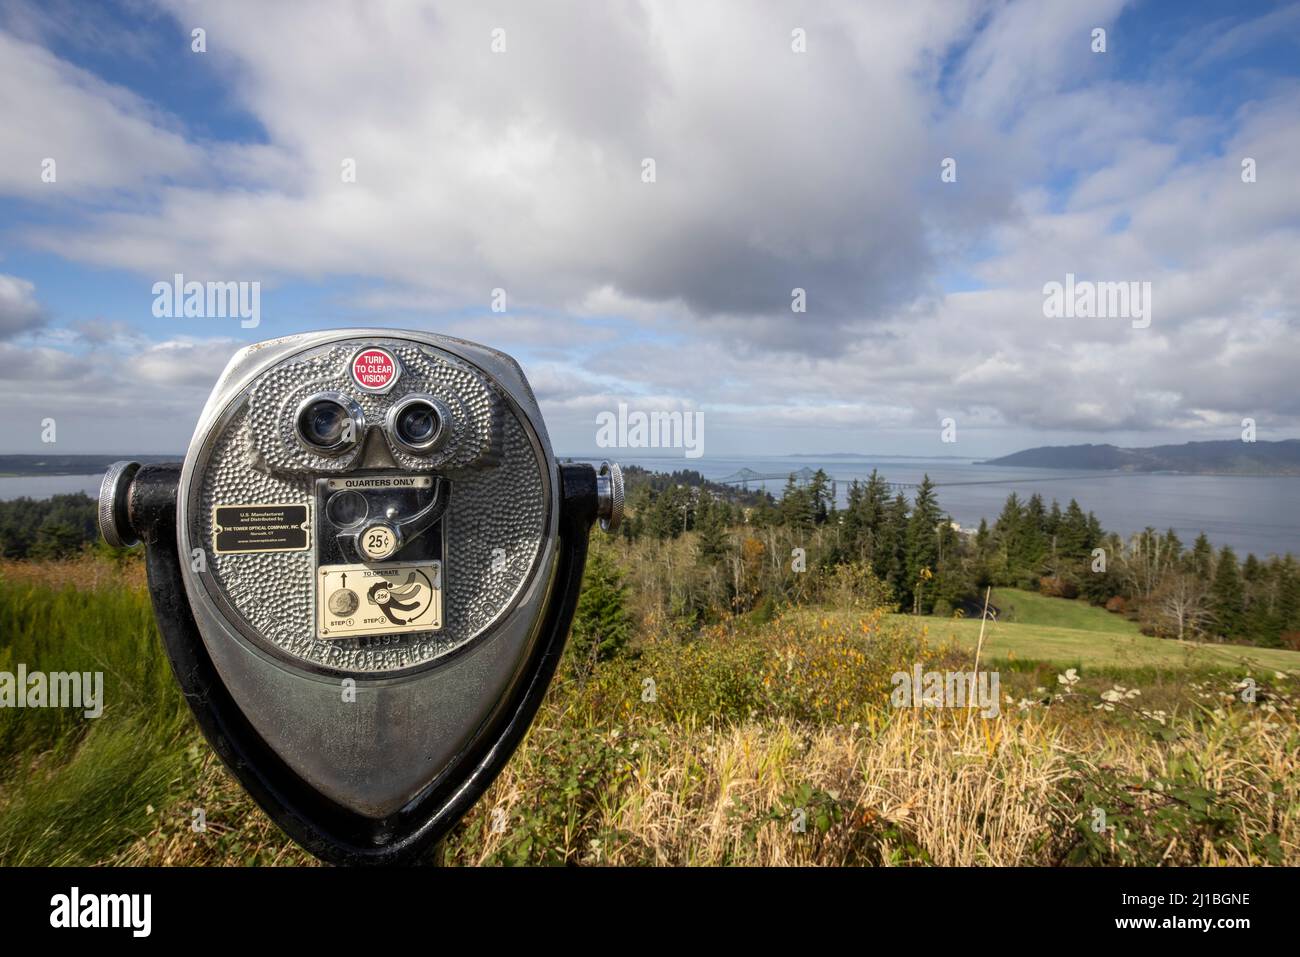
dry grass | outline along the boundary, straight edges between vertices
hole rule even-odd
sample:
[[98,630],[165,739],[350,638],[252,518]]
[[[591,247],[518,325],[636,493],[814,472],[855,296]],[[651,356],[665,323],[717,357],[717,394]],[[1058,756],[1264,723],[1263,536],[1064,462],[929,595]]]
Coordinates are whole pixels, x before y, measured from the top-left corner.
[[[683,731],[664,742],[631,749],[629,783],[596,803],[586,826],[556,836],[555,856],[571,863],[682,865],[830,865],[930,863],[942,866],[1058,864],[1062,842],[1087,821],[1090,806],[1059,813],[1064,784],[1094,775],[1103,780],[1145,780],[1170,776],[1191,757],[1205,768],[1200,784],[1258,813],[1235,815],[1231,830],[1209,840],[1194,826],[1173,829],[1157,863],[1256,864],[1269,862],[1267,843],[1276,838],[1284,864],[1300,864],[1300,762],[1295,721],[1211,717],[1196,738],[1167,744],[1130,730],[1061,727],[1045,715],[1011,716],[992,721],[908,710],[882,717],[877,724],[810,727],[783,722]],[[522,817],[521,796],[535,792],[537,764],[548,757],[525,748],[474,812],[485,821],[503,817],[511,824],[497,831],[468,824],[474,847],[463,863],[487,863],[508,859],[512,828]],[[824,831],[813,825],[817,807],[831,805],[836,812]],[[804,831],[795,830],[795,801],[809,797]],[[1102,841],[1114,844],[1119,834],[1102,834]]]
[[75,558],[56,560],[14,560],[0,559],[0,580],[17,584],[42,585],[57,589],[68,587],[90,591],[108,587],[142,590],[147,587],[144,563],[137,554],[120,563],[107,561],[90,550]]
[[[1294,677],[1258,673],[1260,702],[1247,704],[1232,690],[1241,673],[1146,670],[1123,679],[1145,693],[1113,711],[1098,710],[1099,694],[1118,678],[1107,671],[1061,694],[1053,672],[1005,672],[1003,690],[1029,707],[1007,704],[994,720],[966,711],[889,708],[889,673],[918,660],[968,668],[952,648],[926,649],[912,624],[871,612],[858,616],[808,614],[644,645],[634,657],[607,662],[587,679],[569,674],[556,682],[527,740],[498,780],[446,842],[448,864],[550,863],[608,865],[801,865],[1300,864],[1300,748]],[[182,710],[151,631],[140,567],[115,568],[90,562],[0,564],[14,628],[31,634],[0,636],[30,664],[84,645],[113,679],[150,692],[109,713],[94,728],[52,729],[50,741],[14,740],[12,761],[47,755],[48,775],[12,774],[0,805],[34,826],[61,829],[48,840],[14,845],[10,861],[49,862],[55,846],[63,863],[225,865],[310,863],[310,858],[281,834],[221,767]],[[61,585],[93,586],[93,604],[58,589]],[[648,704],[640,693],[647,674],[658,681],[658,700]],[[102,806],[87,804],[87,781],[93,781]],[[193,809],[204,809],[205,828],[195,831]],[[1099,808],[1107,818],[1101,831],[1089,825]],[[156,687],[135,673],[142,668],[161,679]],[[29,596],[32,585],[55,587]]]
[[[450,840],[449,863],[477,865],[527,861],[595,865],[678,865],[831,866],[916,864],[1013,866],[1061,864],[1061,841],[1087,822],[1091,805],[1059,812],[1067,784],[1088,773],[1113,781],[1158,779],[1189,758],[1203,768],[1202,785],[1255,812],[1234,817],[1231,831],[1209,841],[1196,827],[1176,827],[1150,864],[1253,865],[1271,862],[1265,844],[1275,838],[1281,851],[1274,863],[1300,864],[1300,743],[1294,721],[1208,717],[1197,737],[1165,744],[1133,731],[1058,725],[1048,715],[1006,715],[996,720],[908,710],[853,725],[815,726],[782,721],[721,727],[642,728],[644,735],[610,730],[602,736],[623,757],[616,787],[597,780],[571,794],[553,783],[554,750],[530,739]],[[186,796],[158,814],[157,828],[105,864],[305,864],[312,860],[279,833],[203,746],[201,763]],[[205,808],[208,829],[198,834],[190,827],[192,807]],[[558,818],[538,818],[537,805],[563,809]],[[805,799],[803,830],[795,829],[799,800]],[[818,810],[833,809],[820,829]],[[1158,794],[1138,794],[1151,808]],[[1102,836],[1114,849],[1115,834]]]

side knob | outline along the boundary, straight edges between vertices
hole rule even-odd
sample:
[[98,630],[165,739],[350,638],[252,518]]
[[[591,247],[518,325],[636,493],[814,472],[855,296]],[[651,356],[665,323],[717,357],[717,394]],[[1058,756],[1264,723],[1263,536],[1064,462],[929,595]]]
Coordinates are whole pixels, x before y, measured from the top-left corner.
[[615,532],[622,522],[624,511],[624,486],[621,468],[614,463],[603,461],[597,471],[597,514],[602,530],[609,532]]
[[119,548],[128,547],[137,543],[138,538],[131,526],[128,508],[128,492],[141,464],[129,461],[118,461],[109,467],[103,478],[99,495],[97,520],[100,533],[105,542],[111,546]]

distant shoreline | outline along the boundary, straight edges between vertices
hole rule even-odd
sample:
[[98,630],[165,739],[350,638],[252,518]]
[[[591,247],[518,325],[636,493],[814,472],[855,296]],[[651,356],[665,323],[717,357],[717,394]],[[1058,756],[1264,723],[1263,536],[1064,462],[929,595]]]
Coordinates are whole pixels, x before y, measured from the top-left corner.
[[[1145,449],[1119,449],[1114,446],[1065,446],[1036,448],[994,458],[981,458],[969,456],[848,453],[769,455],[724,455],[719,459],[760,462],[766,459],[839,462],[904,461],[966,463],[977,466],[1049,471],[1081,471],[1095,474],[1236,477],[1300,477],[1300,440],[1260,443],[1258,449],[1242,448],[1243,443],[1190,443],[1180,446]],[[104,472],[114,462],[128,460],[145,464],[182,461],[184,453],[168,454],[0,454],[0,478],[91,475]],[[699,460],[673,456],[627,455],[641,450],[608,450],[596,455],[560,454],[556,459],[581,461],[623,457],[655,462],[655,467],[672,471],[695,468]],[[1165,449],[1175,449],[1181,460],[1173,463]],[[1224,446],[1229,446],[1235,457],[1224,461]],[[1195,461],[1203,453],[1205,461]]]
[[972,465],[1005,468],[1037,469],[1044,471],[1067,471],[1080,470],[1101,475],[1116,475],[1182,477],[1284,478],[1300,478],[1300,471],[1292,470],[1261,470],[1255,471],[1162,469],[1124,468],[1090,468],[1086,466],[1036,465],[1019,464],[1014,466],[995,460],[970,460]]
[[1107,444],[1094,445],[1048,446],[1024,450],[1005,456],[972,462],[976,465],[1004,467],[1105,471],[1129,474],[1143,474],[1284,477],[1300,477],[1300,440],[1289,439],[1280,441],[1228,440],[1206,441],[1138,448],[1123,448]]
[[0,477],[17,478],[40,476],[81,476],[102,473],[115,462],[127,460],[147,464],[182,461],[184,454],[166,455],[95,454],[71,454],[51,455],[29,454],[2,454],[0,458]]

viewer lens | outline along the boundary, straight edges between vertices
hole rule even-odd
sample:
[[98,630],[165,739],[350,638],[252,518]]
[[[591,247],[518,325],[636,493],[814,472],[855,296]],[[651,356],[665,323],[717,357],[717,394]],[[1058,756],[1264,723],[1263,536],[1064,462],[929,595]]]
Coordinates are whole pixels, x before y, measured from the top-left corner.
[[420,395],[411,395],[402,399],[390,409],[387,420],[389,434],[394,443],[409,452],[419,454],[428,453],[442,445],[446,433],[447,413],[442,403],[431,397]]
[[406,407],[397,418],[397,431],[402,440],[409,444],[418,445],[428,441],[435,435],[439,424],[437,413],[431,406],[418,401]]
[[318,397],[307,401],[300,409],[297,420],[298,433],[303,442],[316,451],[325,452],[339,452],[351,447],[357,439],[356,410],[349,408],[341,398]]
[[304,411],[299,420],[299,427],[304,437],[309,443],[319,447],[333,447],[341,442],[345,423],[348,418],[348,412],[339,404],[330,400],[319,400],[310,404]]

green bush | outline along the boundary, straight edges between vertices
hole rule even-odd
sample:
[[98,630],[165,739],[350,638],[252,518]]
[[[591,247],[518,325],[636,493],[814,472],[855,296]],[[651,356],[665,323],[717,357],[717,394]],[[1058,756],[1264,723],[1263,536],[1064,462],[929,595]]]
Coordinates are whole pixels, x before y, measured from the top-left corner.
[[627,589],[619,567],[605,551],[596,548],[591,551],[584,573],[582,589],[577,605],[569,641],[569,659],[573,667],[582,673],[588,673],[597,662],[609,660],[623,649],[632,633],[632,622],[627,607]]

